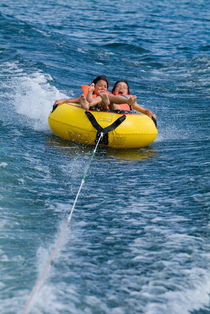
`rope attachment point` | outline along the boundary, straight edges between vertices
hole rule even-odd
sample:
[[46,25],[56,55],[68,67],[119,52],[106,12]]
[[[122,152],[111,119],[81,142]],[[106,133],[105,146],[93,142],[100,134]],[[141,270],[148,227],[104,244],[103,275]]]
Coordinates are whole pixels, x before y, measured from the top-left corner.
[[[112,131],[118,127],[126,118],[126,115],[123,115],[116,120],[110,125],[103,129],[97,121],[93,114],[89,111],[85,111],[85,113],[92,125],[97,131],[95,143],[97,143],[99,138],[101,138],[101,140],[99,142],[102,144],[108,145],[108,132]],[[103,134],[102,136],[100,135]]]

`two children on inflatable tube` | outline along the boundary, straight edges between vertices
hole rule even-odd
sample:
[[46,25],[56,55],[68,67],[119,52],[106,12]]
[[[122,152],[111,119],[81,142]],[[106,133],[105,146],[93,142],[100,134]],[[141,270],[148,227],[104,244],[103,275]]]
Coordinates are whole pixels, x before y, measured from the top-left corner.
[[113,110],[131,110],[133,109],[147,115],[151,118],[156,120],[156,115],[148,109],[144,108],[136,103],[136,96],[131,95],[128,83],[126,80],[120,80],[115,83],[111,93],[108,91],[109,85],[108,80],[105,75],[101,75],[96,77],[93,81],[90,86],[88,85],[82,85],[82,89],[83,93],[81,96],[74,98],[68,99],[64,99],[55,101],[54,106],[60,105],[64,103],[76,103],[80,104],[82,108],[88,110],[92,108],[97,108],[100,110],[108,109]]

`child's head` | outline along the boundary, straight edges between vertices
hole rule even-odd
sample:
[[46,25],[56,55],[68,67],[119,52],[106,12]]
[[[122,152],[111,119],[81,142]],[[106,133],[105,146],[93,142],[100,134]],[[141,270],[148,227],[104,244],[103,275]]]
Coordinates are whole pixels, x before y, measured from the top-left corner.
[[97,77],[93,80],[92,84],[93,82],[95,85],[95,91],[93,91],[97,94],[98,91],[107,91],[109,86],[109,84],[108,80],[105,75],[101,75]]
[[112,93],[115,95],[129,95],[130,93],[130,91],[128,83],[126,80],[119,80],[121,81],[117,81],[114,85],[113,90],[112,88]]

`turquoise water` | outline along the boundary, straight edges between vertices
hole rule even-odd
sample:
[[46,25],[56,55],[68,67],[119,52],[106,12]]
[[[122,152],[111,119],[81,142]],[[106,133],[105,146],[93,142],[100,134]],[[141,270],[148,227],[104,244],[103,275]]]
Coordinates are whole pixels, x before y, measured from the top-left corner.
[[150,147],[138,150],[120,151],[100,147],[95,155],[79,198],[70,224],[51,266],[43,277],[41,288],[34,295],[30,313],[90,313],[205,314],[210,312],[210,225],[209,221],[210,199],[210,140],[210,113],[209,109],[210,81],[210,15],[210,4],[208,0],[171,2],[164,0],[142,2],[130,1],[52,1],[23,1],[1,0],[0,9],[0,187],[0,312],[5,314],[22,312],[47,262],[51,250],[73,203],[86,167],[92,155],[93,148],[66,142],[53,135],[49,129],[47,119],[55,99],[80,95],[80,84],[89,84],[97,74],[107,74],[111,87],[117,79],[124,78],[129,81],[132,93],[137,95],[140,104],[157,113],[159,136]]

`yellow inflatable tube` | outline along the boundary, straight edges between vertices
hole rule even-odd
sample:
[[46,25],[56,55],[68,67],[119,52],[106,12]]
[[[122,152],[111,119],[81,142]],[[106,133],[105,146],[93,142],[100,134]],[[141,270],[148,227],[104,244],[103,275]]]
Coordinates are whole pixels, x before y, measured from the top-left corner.
[[158,131],[152,119],[145,115],[128,111],[124,112],[97,111],[91,110],[87,111],[76,104],[63,104],[56,107],[56,109],[50,113],[48,120],[50,128],[54,134],[64,139],[79,143],[90,145],[95,145],[96,138],[98,132],[91,122],[87,115],[93,116],[92,120],[96,120],[96,124],[98,124],[102,130],[115,123],[116,120],[120,118],[120,124],[106,134],[106,138],[102,143],[109,147],[124,149],[127,148],[141,148],[150,145],[155,139],[157,137]]

